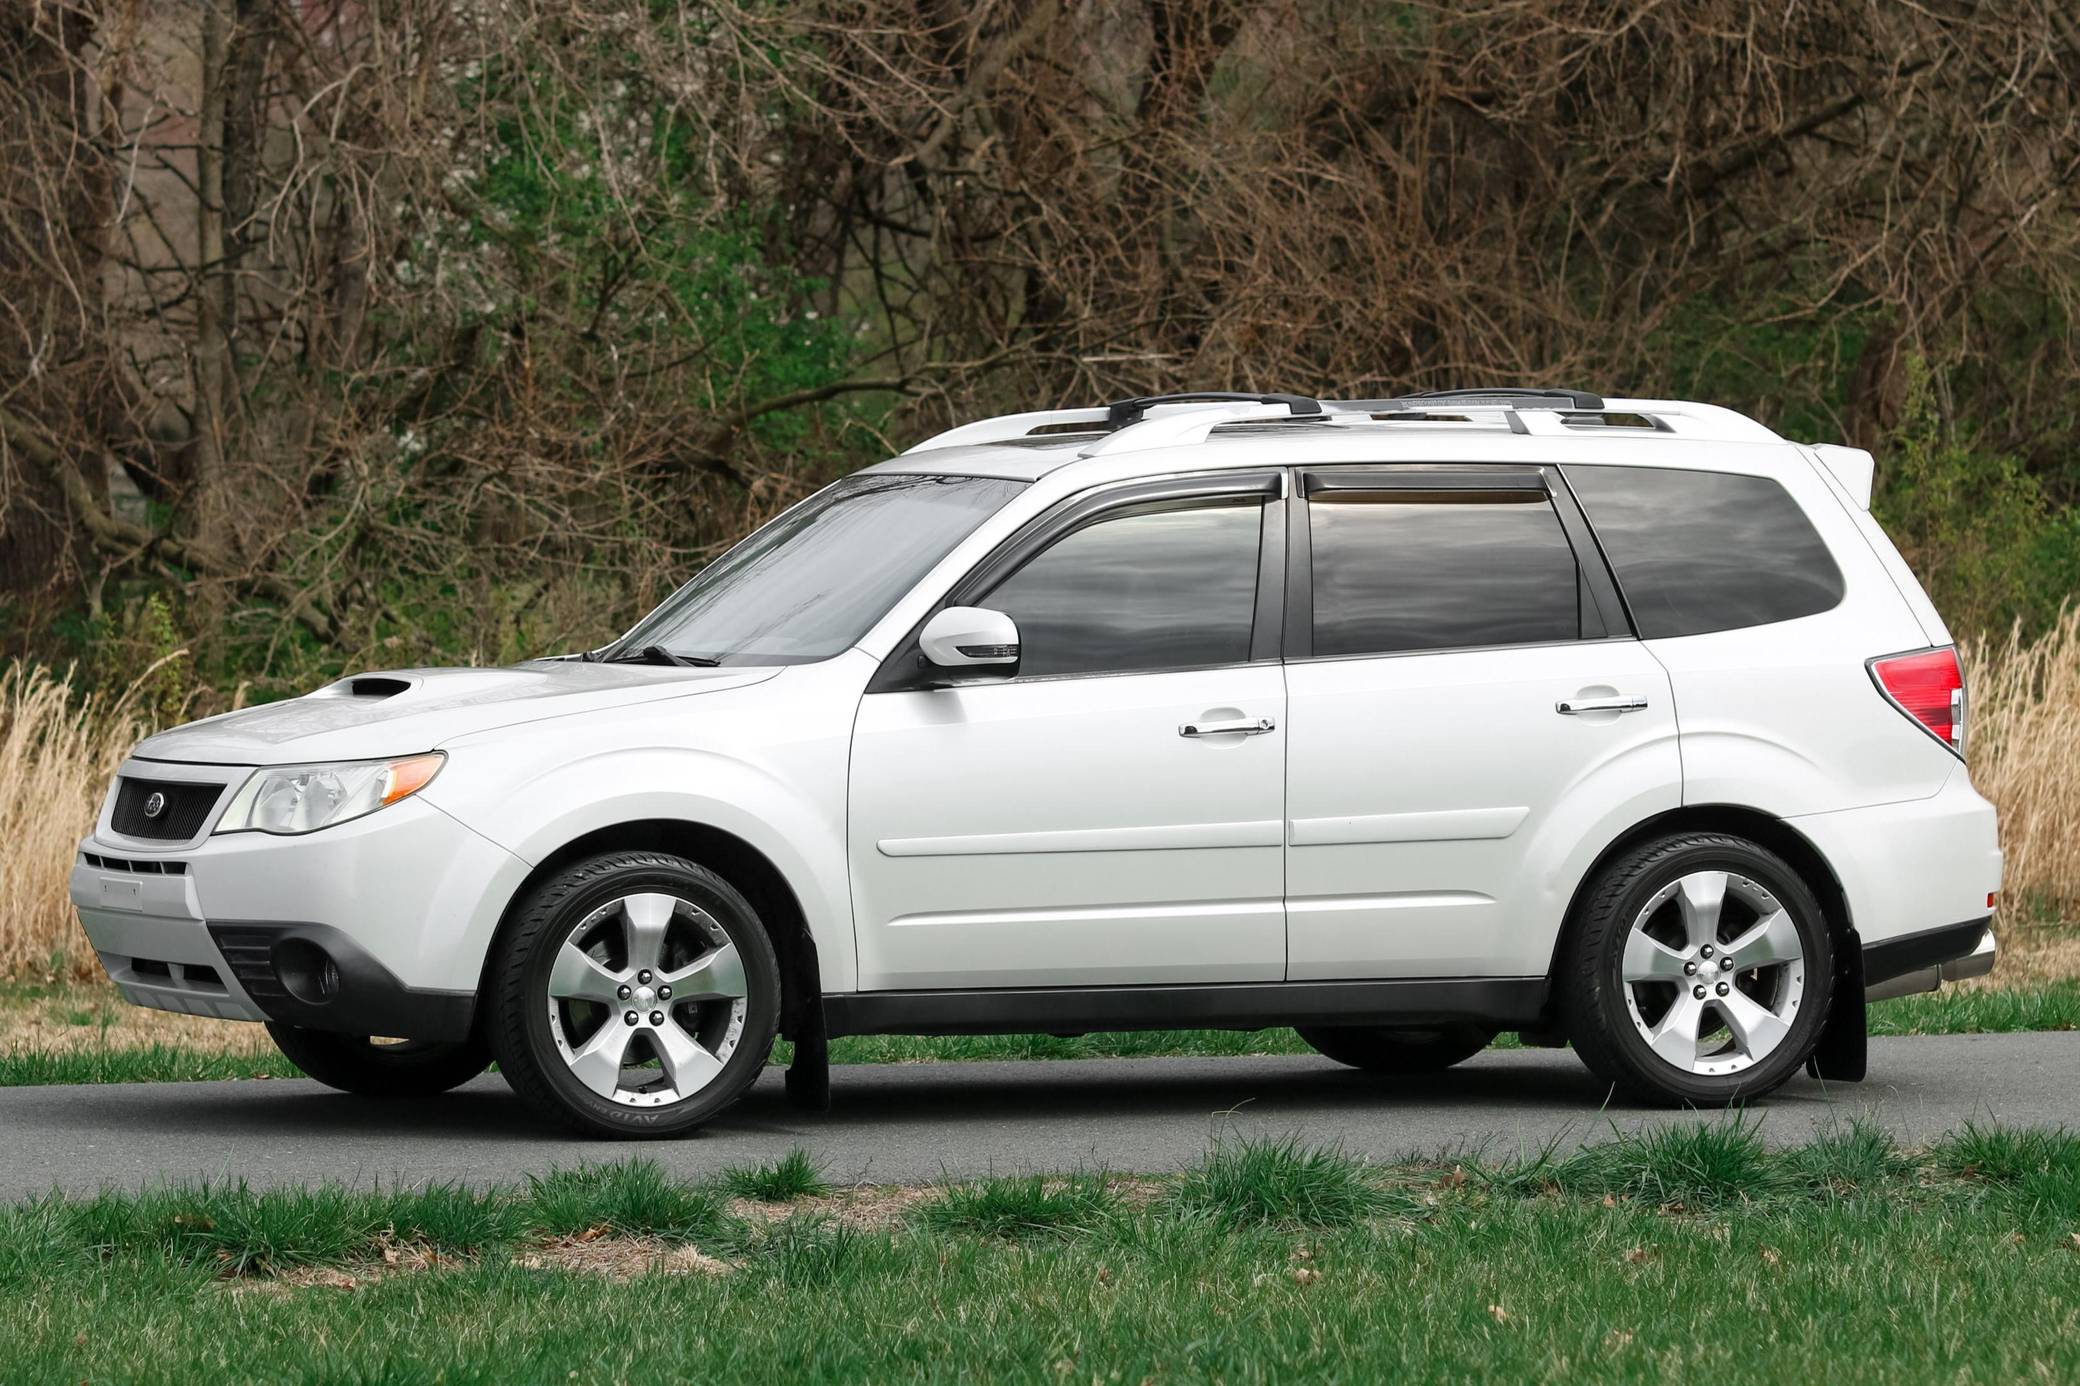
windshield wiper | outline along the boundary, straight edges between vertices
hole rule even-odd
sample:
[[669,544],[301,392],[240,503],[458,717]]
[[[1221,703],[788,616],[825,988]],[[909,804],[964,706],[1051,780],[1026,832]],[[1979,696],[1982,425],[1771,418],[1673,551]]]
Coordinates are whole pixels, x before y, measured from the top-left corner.
[[678,654],[661,645],[651,644],[631,653],[626,653],[610,657],[602,662],[617,663],[643,663],[687,667],[720,667],[720,659],[706,656]]

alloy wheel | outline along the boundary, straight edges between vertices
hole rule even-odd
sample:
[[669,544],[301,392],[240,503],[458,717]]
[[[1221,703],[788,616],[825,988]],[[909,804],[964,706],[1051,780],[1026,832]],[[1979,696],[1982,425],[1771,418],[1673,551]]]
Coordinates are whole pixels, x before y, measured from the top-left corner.
[[1696,1075],[1727,1075],[1747,1069],[1773,1053],[1788,1037],[1806,993],[1806,961],[1797,922],[1773,894],[1754,879],[1726,871],[1708,870],[1687,873],[1658,890],[1635,917],[1625,941],[1621,970],[1626,1005],[1636,1031],[1661,1061]]
[[646,891],[619,897],[588,913],[561,942],[548,980],[546,1001],[552,1040],[577,1081],[599,1096],[629,1107],[654,1107],[682,1102],[713,1082],[743,1039],[748,989],[742,957],[719,921],[698,906],[674,895]]

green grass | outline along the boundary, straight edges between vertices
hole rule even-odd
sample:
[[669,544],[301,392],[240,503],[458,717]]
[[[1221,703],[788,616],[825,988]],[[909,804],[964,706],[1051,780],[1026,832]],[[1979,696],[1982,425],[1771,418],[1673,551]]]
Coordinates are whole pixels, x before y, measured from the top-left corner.
[[1120,1213],[1125,1204],[1106,1176],[1093,1172],[1081,1172],[1057,1178],[1033,1176],[987,1180],[950,1186],[941,1199],[924,1206],[922,1218],[929,1225],[944,1231],[1008,1238],[1089,1231]]
[[725,1224],[721,1197],[716,1190],[672,1180],[656,1162],[640,1158],[616,1163],[583,1166],[530,1179],[528,1200],[532,1225],[552,1234],[572,1236],[603,1230],[628,1235],[649,1235],[675,1240],[693,1240],[716,1235]]
[[726,1168],[719,1177],[719,1182],[731,1195],[767,1203],[784,1203],[799,1199],[821,1196],[830,1190],[822,1178],[820,1167],[804,1148],[796,1147],[778,1161],[760,1165],[739,1165]]
[[[229,1186],[28,1202],[0,1213],[0,1380],[381,1382],[964,1381],[1530,1380],[1897,1383],[2073,1379],[2080,1374],[2080,1138],[2042,1131],[1970,1126],[1921,1151],[1900,1151],[1876,1128],[1850,1124],[1802,1148],[1766,1150],[1748,1125],[1725,1123],[1499,1163],[1428,1159],[1373,1166],[1293,1140],[1221,1143],[1181,1175],[1130,1182],[1095,1174],[961,1184],[883,1224],[812,1212],[735,1219],[721,1205],[726,1183],[678,1184],[644,1161],[550,1175],[518,1190],[258,1191]],[[698,1245],[723,1271],[610,1279],[562,1266],[551,1239],[605,1228]]]
[[[1066,1039],[1047,1035],[929,1037],[853,1036],[831,1042],[831,1061],[842,1064],[1067,1059],[1116,1057],[1310,1054],[1314,1052],[1289,1028],[1249,1031],[1172,1030],[1089,1035]],[[277,1055],[239,1056],[167,1045],[127,1046],[112,1042],[73,1050],[0,1052],[0,1087],[57,1084],[176,1081],[296,1077],[298,1070]],[[2025,988],[1965,992],[1950,987],[1936,993],[1876,1003],[1869,1011],[1872,1035],[1991,1033],[2080,1029],[2080,982],[2066,981]],[[774,1062],[785,1064],[791,1051],[784,1043],[776,1047]],[[0,1005],[14,1000],[20,989],[0,988]],[[1517,1047],[1514,1034],[1498,1037],[1497,1048]]]
[[1361,1164],[1333,1149],[1309,1145],[1292,1137],[1220,1141],[1199,1164],[1183,1173],[1170,1193],[1170,1206],[1186,1216],[1197,1216],[1219,1225],[1257,1225],[1323,1228],[1352,1226],[1387,1206],[1388,1195]]

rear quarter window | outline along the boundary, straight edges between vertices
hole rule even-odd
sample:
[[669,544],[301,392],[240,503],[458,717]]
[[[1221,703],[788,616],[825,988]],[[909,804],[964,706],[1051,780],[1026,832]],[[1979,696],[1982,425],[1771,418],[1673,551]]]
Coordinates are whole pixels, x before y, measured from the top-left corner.
[[1823,612],[1839,604],[1845,592],[1844,580],[1826,545],[1791,494],[1771,478],[1700,470],[1586,465],[1562,469],[1614,571],[1641,638],[1666,638],[1769,624]]

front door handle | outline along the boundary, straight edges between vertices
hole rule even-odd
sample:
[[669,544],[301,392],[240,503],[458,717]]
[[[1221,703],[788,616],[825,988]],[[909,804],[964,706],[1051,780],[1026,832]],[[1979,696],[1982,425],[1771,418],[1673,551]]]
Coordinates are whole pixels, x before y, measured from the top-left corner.
[[1643,696],[1616,696],[1603,698],[1563,700],[1556,703],[1556,711],[1562,715],[1575,715],[1591,712],[1610,712],[1623,713],[1642,710],[1648,706],[1648,699]]
[[1193,738],[1233,734],[1256,735],[1267,733],[1275,729],[1275,721],[1267,716],[1262,718],[1183,724],[1179,726],[1179,736]]

